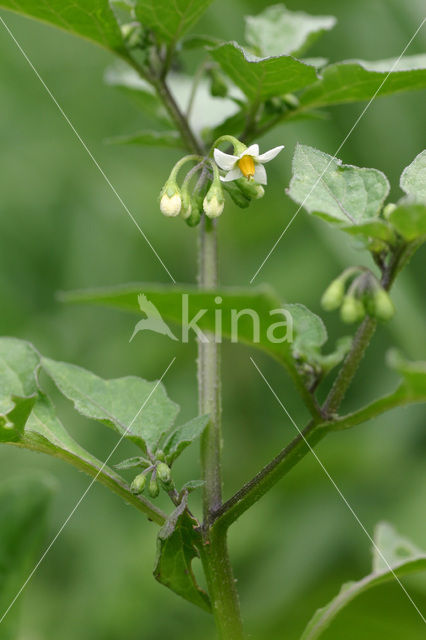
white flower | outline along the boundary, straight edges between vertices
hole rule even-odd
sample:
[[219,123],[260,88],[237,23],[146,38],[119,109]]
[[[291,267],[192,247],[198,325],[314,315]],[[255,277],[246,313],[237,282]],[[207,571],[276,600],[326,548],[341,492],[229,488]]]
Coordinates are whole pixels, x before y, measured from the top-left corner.
[[248,180],[252,179],[260,184],[267,184],[267,180],[266,171],[263,164],[275,158],[284,147],[283,144],[268,151],[263,154],[259,155],[259,148],[258,144],[252,144],[239,155],[232,155],[224,153],[218,149],[214,149],[214,158],[218,167],[227,172],[225,176],[221,178],[224,182],[236,180],[245,176]]

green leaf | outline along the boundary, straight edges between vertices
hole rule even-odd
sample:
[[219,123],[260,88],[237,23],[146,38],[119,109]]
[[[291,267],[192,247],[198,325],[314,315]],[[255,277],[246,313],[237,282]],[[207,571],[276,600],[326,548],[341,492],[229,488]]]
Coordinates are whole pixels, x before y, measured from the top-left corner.
[[328,373],[336,366],[341,363],[351,348],[353,341],[352,336],[345,336],[337,340],[335,350],[329,354],[313,353],[311,355],[313,362],[317,362],[324,374]]
[[426,361],[409,361],[400,353],[395,349],[391,349],[387,354],[387,365],[398,372],[402,376],[403,380],[400,390],[405,394],[407,400],[416,401],[426,400]]
[[0,6],[53,25],[71,33],[81,36],[117,53],[124,57],[128,57],[120,29],[110,6],[108,0],[49,0],[49,2],[40,2],[36,0],[0,0]]
[[37,399],[36,394],[28,398],[12,395],[11,394],[10,399],[14,405],[8,412],[0,416],[0,442],[16,442],[20,440],[27,421]]
[[[222,312],[222,335],[228,339],[234,334],[234,341],[256,346],[269,352],[279,359],[286,360],[291,354],[289,342],[273,343],[268,338],[268,329],[275,323],[285,320],[289,314],[274,291],[265,286],[239,289],[226,287],[215,290],[204,291],[192,285],[178,286],[155,286],[140,283],[96,290],[70,292],[62,295],[62,299],[69,303],[87,303],[118,308],[122,310],[139,313],[138,294],[143,293],[151,303],[155,305],[164,320],[181,325],[183,321],[183,310],[186,321],[190,322],[200,311],[204,312],[198,320],[197,325],[202,333],[215,330],[216,311],[220,308]],[[248,313],[243,312],[248,309],[252,311],[259,319],[257,332],[257,321]],[[215,300],[218,296],[222,299],[219,306]],[[188,336],[195,335],[191,329]],[[284,330],[282,337],[287,336]],[[288,335],[289,340],[293,336]]]
[[186,496],[181,503],[170,516],[158,535],[157,556],[154,575],[157,580],[187,600],[210,612],[211,608],[208,596],[197,584],[192,570],[191,563],[193,559],[199,556],[196,546],[202,544],[201,533],[195,529],[199,524],[195,518],[188,512],[186,504]]
[[404,199],[399,202],[396,207],[391,213],[389,217],[390,221],[403,238],[409,242],[426,235],[426,199],[424,204],[410,201]]
[[202,415],[191,420],[187,423],[175,429],[168,437],[163,446],[163,450],[166,456],[167,464],[172,465],[176,458],[182,453],[184,449],[192,443],[195,439],[199,437],[209,422],[209,415]]
[[212,36],[208,35],[189,35],[184,38],[181,45],[184,50],[189,50],[203,48],[210,46],[215,46],[220,45],[222,41]]
[[192,480],[187,482],[183,485],[183,486],[180,493],[183,494],[186,492],[190,493],[197,489],[202,487],[206,484],[204,480]]
[[28,448],[52,455],[71,463],[97,479],[105,485],[110,486],[114,484],[124,486],[122,478],[111,469],[79,445],[69,434],[57,416],[54,406],[47,396],[41,393],[29,418],[20,444]]
[[[316,416],[316,406],[300,375],[292,353],[293,321],[290,311],[283,305],[275,292],[268,287],[263,286],[239,289],[226,287],[214,290],[203,291],[193,285],[181,286],[164,286],[140,284],[130,284],[116,287],[89,291],[78,291],[60,295],[62,300],[69,303],[82,303],[106,306],[132,312],[139,313],[138,296],[142,293],[156,307],[164,321],[170,321],[182,326],[181,341],[186,342],[194,333],[190,325],[196,317],[198,327],[206,340],[205,331],[214,333],[219,324],[216,324],[217,312],[221,311],[221,337],[230,339],[234,342],[244,343],[266,352],[278,360],[287,370],[312,414]],[[294,330],[297,336],[297,326]]]
[[105,380],[78,366],[43,358],[42,366],[65,396],[73,402],[76,410],[88,417],[104,423],[145,449],[155,451],[161,438],[173,424],[179,409],[177,405],[169,399],[163,385],[157,382],[149,382],[133,376],[110,380]]
[[143,468],[148,467],[150,463],[146,459],[141,456],[137,456],[135,457],[129,458],[119,463],[114,465],[115,468],[119,470],[124,470],[136,468]]
[[[0,537],[0,606],[1,616],[5,613],[41,555],[46,531],[46,517],[53,490],[53,485],[49,477],[36,474],[30,474],[20,478],[9,478],[2,481],[0,489],[0,512],[1,516]],[[19,611],[19,603],[16,603],[1,623],[1,640],[13,640],[20,637],[17,621],[17,615]]]
[[60,449],[61,453],[80,458],[84,463],[100,469],[101,463],[82,448],[71,438],[56,416],[54,408],[47,396],[39,389],[37,377],[40,364],[40,356],[31,344],[14,338],[0,338],[0,407],[6,408],[8,420],[13,413],[10,412],[10,402],[15,401],[15,411],[17,406],[14,393],[29,397],[20,398],[20,406],[30,403],[30,408],[25,419],[15,430],[0,423],[0,441],[13,444],[41,444],[57,454]]
[[180,134],[176,131],[164,131],[160,132],[146,130],[148,131],[141,131],[133,134],[116,136],[106,140],[110,144],[117,144],[134,145],[153,146],[184,149],[186,148],[182,141]]
[[302,635],[300,640],[315,640],[321,636],[339,612],[355,598],[369,589],[395,579],[395,575],[400,578],[413,573],[426,570],[426,553],[418,549],[409,541],[398,535],[388,523],[380,523],[376,529],[375,536],[375,544],[381,553],[374,548],[373,553],[373,568],[372,572],[357,582],[350,582],[343,585],[338,595],[324,607],[318,610],[311,619]]
[[308,49],[324,32],[333,28],[337,20],[331,16],[312,16],[303,12],[294,12],[287,10],[283,3],[269,7],[256,16],[246,16],[245,38],[256,54],[261,56],[300,55]]
[[327,154],[308,146],[298,144],[293,159],[293,174],[287,194],[296,202],[302,206],[309,212],[324,218],[332,222],[342,222],[356,224],[367,222],[379,215],[383,203],[389,192],[389,184],[385,175],[376,169],[360,168],[349,165],[345,165],[339,160]]
[[410,165],[405,168],[401,176],[400,183],[401,188],[410,196],[425,203],[426,201],[426,150],[423,150],[413,161]]
[[0,402],[0,416],[4,415],[14,407],[14,403],[10,396],[14,395],[28,397],[34,395],[38,389],[36,378],[36,370],[39,363],[40,357],[36,350],[29,343],[13,338],[0,338],[0,387],[1,391]]
[[38,388],[36,377],[36,371],[39,364],[39,355],[33,347],[28,343],[12,338],[0,338],[0,442],[19,441],[29,415],[37,398]]
[[312,312],[302,304],[287,304],[286,308],[291,314],[293,319],[296,335],[293,344],[293,349],[303,354],[307,354],[313,349],[319,349],[327,340],[327,331],[321,318]]
[[137,18],[144,27],[148,27],[154,31],[160,40],[170,43],[174,43],[184,35],[184,33],[194,25],[212,2],[212,0],[174,0],[174,3],[169,0],[136,0],[135,12]]
[[[40,366],[40,356],[33,346],[26,342],[11,338],[0,338],[0,379],[3,383],[0,387],[0,406],[7,409],[6,417],[0,417],[0,442],[26,448],[51,455],[67,461],[96,479],[148,515],[151,519],[160,524],[164,524],[164,515],[141,496],[132,495],[122,478],[110,468],[89,453],[70,436],[60,421],[50,400],[41,390],[38,385],[38,373]],[[22,410],[26,403],[31,403],[31,407],[26,406],[25,419],[11,426],[11,420],[15,411]],[[20,397],[18,405],[13,390],[21,394],[30,393],[28,397]]]
[[392,228],[385,220],[376,219],[370,221],[361,223],[356,225],[339,225],[340,229],[351,235],[359,235],[366,238],[373,238],[381,240],[391,243],[395,240],[395,234]]
[[426,552],[418,547],[408,539],[399,535],[395,530],[392,525],[386,522],[380,522],[376,527],[374,535],[374,540],[376,547],[373,547],[372,552],[373,557],[372,568],[375,573],[389,570],[389,565],[392,567],[407,559],[419,556],[426,557]]
[[282,95],[296,91],[314,82],[317,77],[315,68],[305,64],[289,56],[259,58],[248,53],[236,43],[226,43],[210,50],[211,55],[219,64],[223,70],[245,94],[253,102],[262,101],[270,97]]
[[292,315],[294,325],[293,325],[295,337],[292,346],[293,350],[293,354],[297,361],[302,361],[307,363],[316,370],[320,369],[323,375],[328,373],[341,362],[351,347],[352,339],[348,336],[344,337],[337,341],[335,350],[331,353],[327,354],[321,354],[321,348],[326,342],[328,337],[326,328],[321,318],[301,304],[288,304],[284,306]]
[[395,67],[395,59],[372,62],[359,60],[339,62],[328,66],[322,72],[322,77],[304,92],[300,98],[301,107],[316,108],[341,103],[363,101],[376,97],[412,90],[417,90],[426,87],[426,55],[403,57]]

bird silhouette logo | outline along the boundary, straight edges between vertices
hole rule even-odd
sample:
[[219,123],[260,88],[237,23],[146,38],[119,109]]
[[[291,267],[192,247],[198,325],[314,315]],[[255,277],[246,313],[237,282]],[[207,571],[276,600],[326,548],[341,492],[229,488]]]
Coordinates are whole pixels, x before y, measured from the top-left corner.
[[145,295],[141,293],[138,296],[138,303],[141,310],[147,317],[138,322],[129,341],[130,343],[138,332],[148,330],[165,335],[166,335],[173,340],[178,341],[178,338],[173,333],[163,319],[160,313],[153,303],[149,301]]

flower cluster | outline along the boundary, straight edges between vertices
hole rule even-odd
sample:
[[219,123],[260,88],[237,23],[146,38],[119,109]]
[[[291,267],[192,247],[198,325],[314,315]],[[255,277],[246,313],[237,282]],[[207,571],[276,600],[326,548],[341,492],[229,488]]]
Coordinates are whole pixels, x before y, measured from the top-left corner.
[[[394,307],[389,295],[371,271],[363,267],[349,267],[339,277],[333,280],[322,296],[321,303],[324,309],[330,311],[340,308],[340,314],[343,321],[347,323],[359,322],[367,314],[383,321],[390,319],[394,313]],[[346,292],[346,287],[351,280],[351,283]]]
[[[173,488],[170,468],[166,463],[164,454],[161,450],[157,451],[155,460],[148,460],[142,457],[128,461],[133,466],[138,466],[145,469],[135,477],[132,482],[130,488],[132,492],[137,495],[141,495],[148,486],[148,493],[151,498],[156,498],[159,494],[161,486],[166,492]],[[147,481],[150,474],[150,478],[147,485]]]
[[[198,224],[203,214],[211,219],[219,217],[223,212],[225,203],[224,187],[234,202],[242,208],[247,207],[253,199],[261,198],[264,194],[263,185],[267,184],[266,170],[263,165],[276,157],[283,148],[282,144],[260,155],[258,144],[253,144],[248,147],[232,136],[222,136],[216,141],[207,157],[188,155],[179,160],[173,168],[160,194],[160,209],[166,217],[183,217],[191,227]],[[178,183],[178,174],[181,168],[189,162],[195,163],[193,167],[188,171],[180,187]],[[225,142],[232,145],[234,149],[233,155],[221,151],[217,146]]]

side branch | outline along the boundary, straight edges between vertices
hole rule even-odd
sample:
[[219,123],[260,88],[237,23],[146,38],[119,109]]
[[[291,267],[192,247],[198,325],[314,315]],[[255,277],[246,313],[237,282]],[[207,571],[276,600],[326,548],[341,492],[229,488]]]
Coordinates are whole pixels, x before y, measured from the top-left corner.
[[300,434],[299,434],[268,464],[214,513],[215,527],[226,529],[250,507],[256,502],[302,459],[328,432],[328,428],[311,421]]

